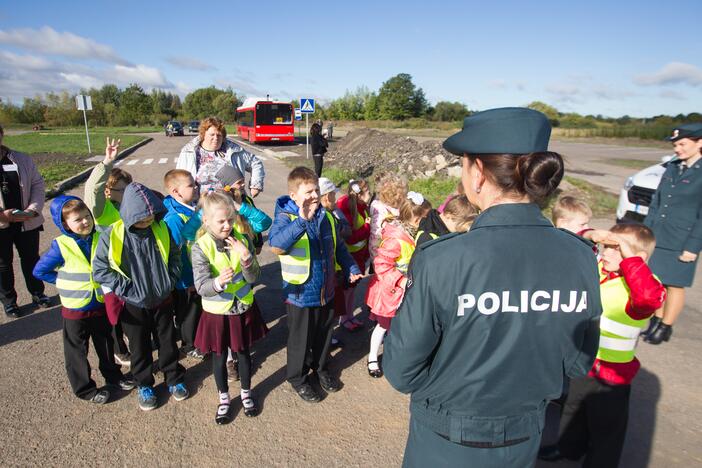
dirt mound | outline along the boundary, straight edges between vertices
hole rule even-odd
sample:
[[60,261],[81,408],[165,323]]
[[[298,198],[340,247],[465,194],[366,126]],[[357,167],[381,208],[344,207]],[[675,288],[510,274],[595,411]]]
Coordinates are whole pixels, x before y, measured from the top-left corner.
[[419,142],[409,137],[395,135],[371,129],[358,129],[350,132],[332,149],[325,156],[325,160],[337,167],[354,171],[363,177],[367,177],[380,170],[396,170],[410,178],[425,177],[436,175],[460,176],[459,159],[444,150],[438,141]]

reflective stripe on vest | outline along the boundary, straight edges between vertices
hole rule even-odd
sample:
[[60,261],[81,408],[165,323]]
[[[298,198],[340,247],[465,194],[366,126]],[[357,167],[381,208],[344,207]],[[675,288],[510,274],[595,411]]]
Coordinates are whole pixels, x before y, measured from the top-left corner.
[[99,217],[95,218],[96,224],[101,227],[104,228],[116,222],[120,219],[120,215],[117,209],[111,201],[106,199],[105,204],[103,211]]
[[[125,227],[123,221],[120,219],[112,225],[112,229],[110,233],[110,242],[108,255],[109,259],[110,267],[125,277],[129,277],[121,269],[122,252],[124,244]],[[155,238],[157,246],[166,267],[168,266],[168,262],[170,245],[170,237],[167,226],[163,221],[154,221],[150,226]]]
[[[416,236],[415,237],[415,243],[417,243],[421,235],[425,233],[423,232],[425,231],[422,230],[418,231]],[[436,234],[432,233],[428,233],[431,238],[433,239],[437,239],[439,236]]]
[[[202,296],[202,309],[213,314],[223,315],[227,314],[233,309],[235,296],[241,302],[248,305],[253,303],[254,297],[251,285],[245,281],[241,268],[239,255],[232,249],[228,254],[217,250],[215,241],[209,234],[205,234],[196,241],[208,260],[213,277],[218,277],[224,269],[231,267],[234,271],[234,275],[223,291],[213,296]],[[231,233],[248,248],[249,244],[248,239],[234,229]]]
[[[352,244],[346,243],[348,251],[351,253],[354,253],[360,251],[366,247],[368,243],[368,239],[366,238]],[[365,218],[363,218],[358,212],[354,221],[353,229],[357,230],[364,226],[366,222]]]
[[74,238],[64,235],[59,236],[56,241],[64,261],[63,265],[58,269],[56,284],[62,306],[70,309],[81,309],[90,303],[94,293],[98,301],[102,303],[104,299],[99,284],[92,279],[92,265],[98,242],[99,235],[96,231],[92,236],[90,262],[85,256]]
[[[407,274],[410,262],[414,251],[417,245],[413,242],[409,242],[403,239],[397,239],[400,244],[400,250],[401,248],[400,256],[395,259],[395,268],[399,271],[405,275]],[[381,241],[381,245],[385,241]]]
[[[597,358],[606,361],[616,363],[625,363],[633,360],[638,336],[641,330],[646,327],[648,320],[634,320],[626,314],[626,306],[630,297],[629,289],[623,277],[618,277],[604,282],[600,285],[603,310],[600,320],[600,337]],[[603,281],[605,277],[602,272],[599,279]]]
[[[286,254],[279,256],[282,276],[284,281],[290,284],[297,285],[303,284],[308,279],[310,272],[310,263],[309,238],[306,230],[301,238],[296,241]],[[324,211],[331,226],[333,241],[334,258],[336,263],[336,233],[335,222],[332,215],[328,211]],[[288,214],[291,221],[298,219],[297,215]]]

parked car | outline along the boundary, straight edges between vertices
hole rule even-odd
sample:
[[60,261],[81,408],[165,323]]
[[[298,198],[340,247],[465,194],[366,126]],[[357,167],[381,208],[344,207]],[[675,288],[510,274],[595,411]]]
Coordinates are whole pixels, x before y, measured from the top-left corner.
[[180,136],[184,136],[184,131],[183,127],[181,123],[177,121],[170,121],[166,123],[165,130],[166,136],[173,136],[175,135]]
[[198,133],[200,124],[200,121],[190,121],[188,128],[189,133]]
[[[619,200],[616,212],[617,222],[642,222],[648,213],[652,198],[659,184],[665,169],[664,164],[656,164],[640,171],[627,179],[620,193]],[[674,156],[665,156],[661,158],[662,163],[670,161]]]

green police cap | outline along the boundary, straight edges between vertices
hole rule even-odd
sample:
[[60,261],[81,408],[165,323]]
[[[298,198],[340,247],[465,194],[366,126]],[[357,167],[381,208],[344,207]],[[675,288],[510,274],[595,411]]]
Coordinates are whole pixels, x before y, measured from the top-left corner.
[[464,119],[463,129],[444,141],[443,146],[446,150],[456,155],[471,154],[524,154],[547,151],[551,128],[549,120],[543,113],[527,108],[508,107],[488,110],[476,113]]
[[685,138],[702,138],[702,123],[691,123],[689,124],[684,124],[674,128],[671,136],[666,139],[672,142]]

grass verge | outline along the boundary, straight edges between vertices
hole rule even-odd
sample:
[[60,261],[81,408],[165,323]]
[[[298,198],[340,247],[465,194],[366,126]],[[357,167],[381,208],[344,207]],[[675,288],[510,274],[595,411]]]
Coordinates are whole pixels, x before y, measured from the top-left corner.
[[[16,135],[6,135],[3,143],[14,150],[33,155],[38,154],[50,154],[55,153],[85,157],[89,156],[85,133],[66,133],[56,134],[49,132],[38,132]],[[102,133],[94,132],[89,135],[93,155],[98,155],[104,153],[105,141],[107,136],[121,139],[121,148],[127,148],[143,140],[143,136],[114,133]]]
[[634,159],[616,158],[607,159],[601,159],[600,161],[606,164],[622,167],[634,169],[643,169],[653,165],[654,163],[650,161]]

